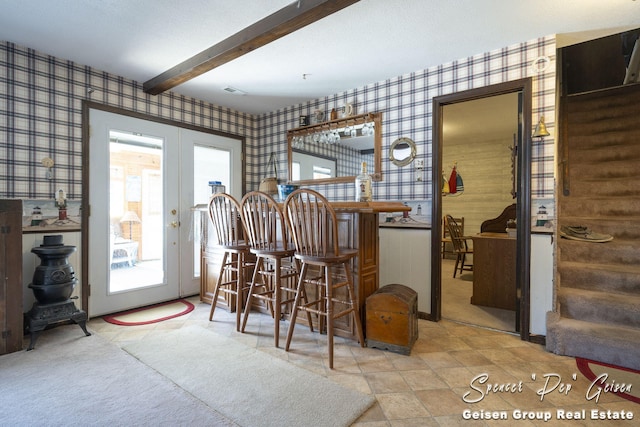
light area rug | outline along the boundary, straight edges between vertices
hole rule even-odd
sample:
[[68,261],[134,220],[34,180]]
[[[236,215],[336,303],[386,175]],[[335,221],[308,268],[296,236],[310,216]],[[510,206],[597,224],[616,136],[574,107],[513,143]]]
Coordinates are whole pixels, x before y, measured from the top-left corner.
[[155,323],[174,318],[184,315],[194,310],[194,305],[188,301],[181,299],[179,300],[171,301],[150,306],[126,311],[125,312],[104,316],[103,319],[107,322],[118,325],[127,326],[134,326]]
[[77,325],[64,325],[42,332],[38,340],[38,346],[32,351],[21,351],[0,356],[0,426],[98,426],[234,426],[235,424],[158,373],[95,333],[87,337]]
[[195,325],[177,330],[146,337],[141,340],[122,347],[128,352],[219,412],[242,426],[251,427],[267,426],[326,427],[348,426],[374,403],[374,397],[348,388],[321,376],[199,326]]

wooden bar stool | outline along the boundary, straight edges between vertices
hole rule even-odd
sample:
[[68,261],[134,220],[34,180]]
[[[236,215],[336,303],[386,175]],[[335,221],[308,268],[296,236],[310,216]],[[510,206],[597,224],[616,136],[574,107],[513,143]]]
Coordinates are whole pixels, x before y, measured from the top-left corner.
[[[352,315],[360,345],[364,347],[364,339],[358,306],[355,296],[351,266],[352,259],[357,255],[357,249],[339,248],[337,219],[335,211],[326,198],[314,190],[306,189],[297,189],[284,201],[284,209],[287,221],[295,246],[295,256],[302,264],[285,349],[289,351],[298,311],[304,311],[318,315],[320,319],[320,333],[323,328],[323,320],[326,320],[329,360],[329,367],[333,369],[333,354],[334,320],[347,315]],[[307,296],[305,284],[317,285],[316,293],[312,297],[313,301],[300,301]],[[308,277],[309,269],[312,265],[320,269],[318,277]],[[346,301],[340,298],[337,292],[341,287],[346,289]],[[345,273],[334,282],[341,266]],[[309,322],[312,332],[314,326]]]
[[[282,211],[275,200],[268,194],[258,191],[246,193],[241,202],[241,213],[251,253],[256,256],[256,262],[251,281],[240,331],[244,333],[253,298],[265,301],[274,319],[274,336],[275,346],[279,347],[279,339],[280,321],[283,316],[283,306],[292,305],[295,296],[299,262],[293,258],[294,249],[287,230],[285,221]],[[288,258],[290,262],[282,263]]]
[[246,283],[244,271],[250,264],[246,262],[250,247],[243,238],[246,235],[241,217],[241,211],[239,203],[230,195],[225,193],[217,193],[211,196],[209,203],[209,215],[214,227],[217,238],[217,246],[224,251],[223,257],[213,296],[209,319],[212,320],[220,292],[228,295],[235,305],[236,319],[236,330],[240,331],[241,314]]

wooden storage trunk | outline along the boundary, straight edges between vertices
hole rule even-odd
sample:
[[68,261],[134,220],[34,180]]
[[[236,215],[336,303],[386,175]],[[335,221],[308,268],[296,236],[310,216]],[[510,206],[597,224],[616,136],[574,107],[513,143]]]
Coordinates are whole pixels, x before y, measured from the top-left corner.
[[379,289],[366,299],[366,324],[367,346],[383,349],[406,355],[410,354],[413,345],[418,336],[417,309],[417,293],[409,287],[399,284],[390,284]]

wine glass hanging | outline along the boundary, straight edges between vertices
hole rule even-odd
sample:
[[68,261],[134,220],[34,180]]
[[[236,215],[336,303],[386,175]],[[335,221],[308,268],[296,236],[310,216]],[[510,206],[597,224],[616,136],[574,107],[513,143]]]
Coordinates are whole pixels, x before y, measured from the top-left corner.
[[302,129],[291,138],[292,148],[301,149],[307,144],[311,143],[328,144],[335,144],[344,139],[355,138],[360,136],[365,137],[369,137],[375,135],[375,125],[371,116],[365,114],[361,120],[348,119],[336,121],[336,123],[327,123]]

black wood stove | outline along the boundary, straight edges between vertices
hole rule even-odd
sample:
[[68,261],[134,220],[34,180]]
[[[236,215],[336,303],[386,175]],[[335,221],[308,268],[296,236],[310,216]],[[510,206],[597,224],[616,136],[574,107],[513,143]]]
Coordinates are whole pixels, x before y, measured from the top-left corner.
[[70,297],[77,283],[73,268],[68,261],[69,255],[76,251],[76,246],[63,246],[62,235],[44,236],[42,245],[31,250],[40,258],[41,263],[36,269],[33,276],[32,283],[28,286],[33,290],[36,301],[27,315],[29,330],[31,336],[28,351],[33,349],[36,341],[41,332],[47,328],[65,321],[72,321],[81,327],[86,336],[92,335],[86,330],[87,313],[77,308]]

